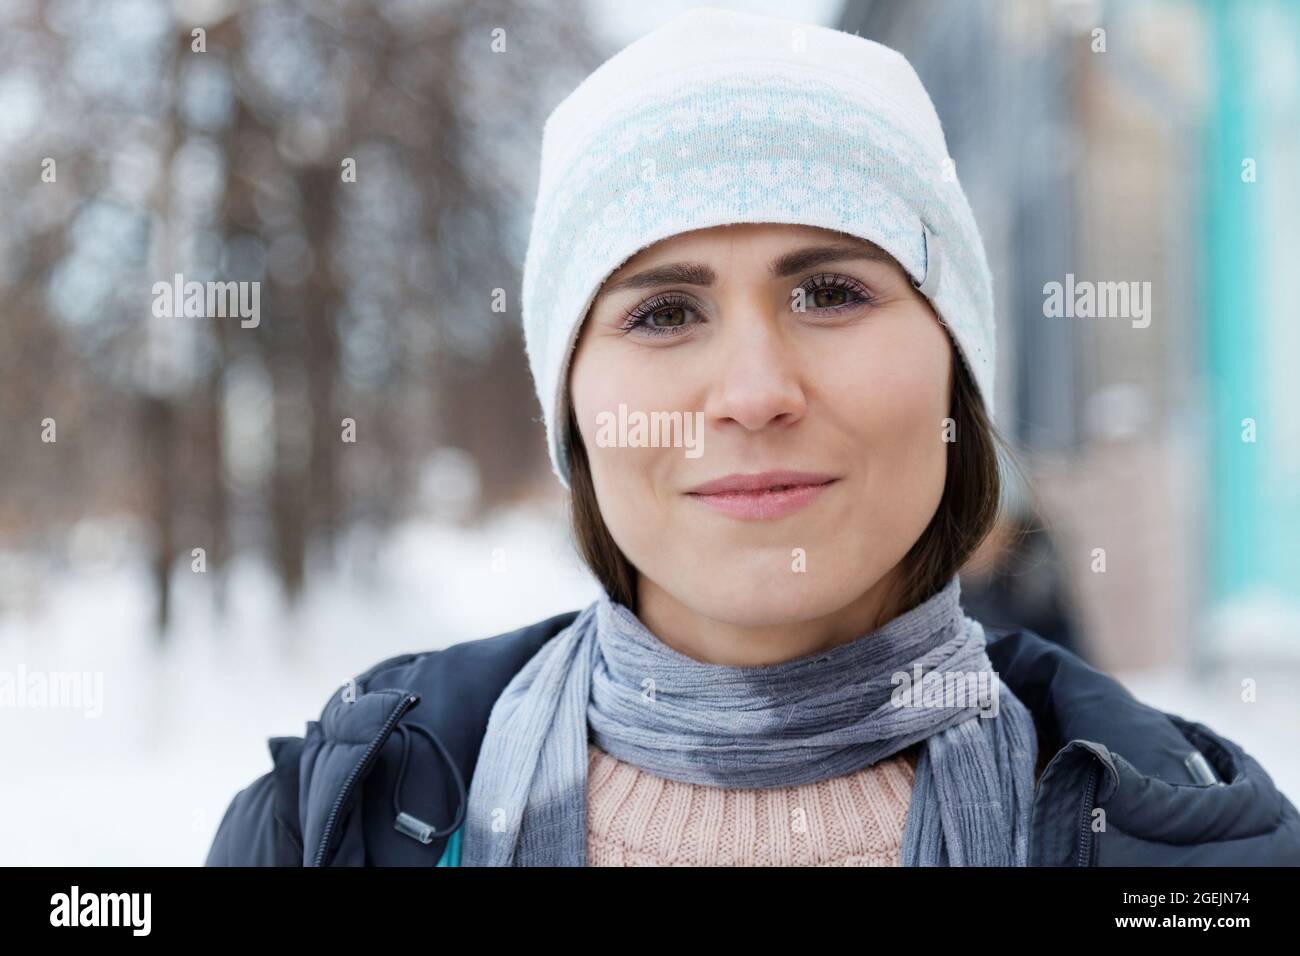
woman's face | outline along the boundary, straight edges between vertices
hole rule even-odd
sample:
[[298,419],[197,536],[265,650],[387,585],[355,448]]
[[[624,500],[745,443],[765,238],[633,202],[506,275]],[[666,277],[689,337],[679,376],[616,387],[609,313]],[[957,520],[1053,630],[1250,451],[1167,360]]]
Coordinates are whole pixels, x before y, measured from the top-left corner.
[[[947,470],[944,419],[949,413],[951,347],[947,333],[900,266],[871,243],[810,225],[736,224],[679,234],[639,252],[607,279],[583,322],[568,384],[602,516],[615,542],[639,572],[638,586],[715,621],[751,626],[791,624],[831,615],[878,588],[923,532],[939,504]],[[707,495],[709,482],[776,471],[807,473],[758,480],[759,484],[795,482],[787,491],[741,490]],[[656,413],[676,413],[684,428],[654,435],[649,426]]]

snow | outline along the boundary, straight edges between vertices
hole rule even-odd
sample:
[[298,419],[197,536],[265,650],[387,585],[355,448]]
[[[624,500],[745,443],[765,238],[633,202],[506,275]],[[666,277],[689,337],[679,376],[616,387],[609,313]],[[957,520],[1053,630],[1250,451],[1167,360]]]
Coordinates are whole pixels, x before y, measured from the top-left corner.
[[103,681],[102,715],[92,707],[0,707],[0,747],[10,769],[0,776],[0,865],[201,865],[230,798],[271,767],[266,738],[301,734],[336,687],[383,658],[500,633],[591,602],[599,591],[568,545],[560,515],[522,509],[506,512],[472,530],[417,520],[382,540],[359,532],[349,537],[340,571],[312,574],[300,607],[287,610],[268,569],[256,560],[239,560],[231,568],[226,618],[213,613],[209,590],[215,575],[194,573],[187,558],[174,572],[176,622],[165,643],[158,642],[152,626],[153,600],[144,564],[137,560],[84,562],[41,577],[44,600],[0,619],[0,672],[92,673]]

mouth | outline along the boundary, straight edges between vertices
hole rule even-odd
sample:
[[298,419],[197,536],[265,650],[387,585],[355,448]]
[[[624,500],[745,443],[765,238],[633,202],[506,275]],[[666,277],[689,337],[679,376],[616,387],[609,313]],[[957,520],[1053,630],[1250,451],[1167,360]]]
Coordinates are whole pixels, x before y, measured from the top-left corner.
[[734,474],[700,485],[686,493],[687,497],[729,516],[743,520],[775,520],[786,516],[810,504],[840,479],[835,475],[808,472],[770,471],[750,475]]

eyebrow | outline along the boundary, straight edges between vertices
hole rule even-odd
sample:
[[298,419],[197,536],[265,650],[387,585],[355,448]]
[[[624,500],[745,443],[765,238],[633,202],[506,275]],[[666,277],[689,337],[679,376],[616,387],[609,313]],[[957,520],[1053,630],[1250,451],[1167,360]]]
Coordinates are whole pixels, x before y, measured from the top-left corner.
[[[804,247],[782,255],[769,264],[769,274],[774,279],[787,277],[828,262],[851,260],[863,260],[893,263],[894,259],[878,246],[865,240]],[[700,263],[681,262],[657,266],[626,277],[606,287],[601,294],[606,295],[626,289],[640,289],[667,284],[710,286],[717,282],[717,274],[711,267]]]

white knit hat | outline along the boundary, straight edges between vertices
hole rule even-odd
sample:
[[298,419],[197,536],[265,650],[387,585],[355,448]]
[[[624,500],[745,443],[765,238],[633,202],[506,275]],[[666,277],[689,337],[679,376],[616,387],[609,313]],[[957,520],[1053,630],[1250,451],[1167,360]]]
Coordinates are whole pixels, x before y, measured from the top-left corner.
[[905,269],[952,333],[992,417],[995,341],[991,280],[981,238],[957,178],[934,107],[911,66],[898,52],[858,36],[794,21],[698,7],[634,42],[601,65],[553,110],[544,127],[539,185],[523,279],[522,317],[530,367],[544,416],[553,471],[569,486],[568,365],[582,321],[603,281],[637,251],[681,232],[733,223],[789,223],[823,227],[867,239],[889,252]]

